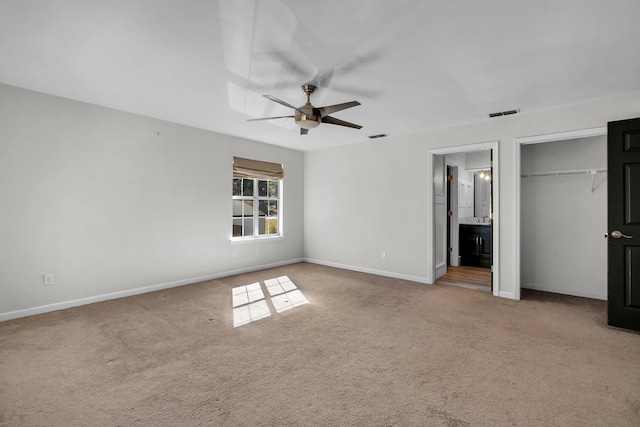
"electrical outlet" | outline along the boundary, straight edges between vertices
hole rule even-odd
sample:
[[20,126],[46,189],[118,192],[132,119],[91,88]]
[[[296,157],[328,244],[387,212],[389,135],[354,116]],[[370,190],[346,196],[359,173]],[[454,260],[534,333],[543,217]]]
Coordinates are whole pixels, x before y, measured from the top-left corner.
[[55,283],[54,274],[52,273],[48,273],[43,275],[43,282],[45,286],[52,285]]
[[384,259],[386,258],[386,253],[387,252],[383,251],[381,253],[381,258]]

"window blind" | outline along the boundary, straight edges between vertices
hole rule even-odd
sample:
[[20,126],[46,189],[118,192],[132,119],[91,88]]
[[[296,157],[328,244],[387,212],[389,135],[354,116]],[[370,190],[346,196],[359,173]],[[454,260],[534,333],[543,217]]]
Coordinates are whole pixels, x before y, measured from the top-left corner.
[[282,164],[273,163],[236,157],[233,157],[233,178],[248,178],[271,179],[282,179],[284,174]]

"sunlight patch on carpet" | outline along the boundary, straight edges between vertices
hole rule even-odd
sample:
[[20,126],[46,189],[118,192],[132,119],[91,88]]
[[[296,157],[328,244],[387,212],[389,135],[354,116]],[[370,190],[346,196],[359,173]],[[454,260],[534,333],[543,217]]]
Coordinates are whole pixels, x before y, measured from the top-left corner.
[[244,286],[237,287],[232,289],[233,303],[233,307],[238,307],[246,304],[264,299],[265,297],[259,282],[257,282],[252,284]]
[[[232,288],[233,321],[233,328],[240,326],[271,316],[271,312],[260,283],[257,282],[253,284]],[[276,278],[265,280],[264,283],[271,298],[271,302],[277,313],[280,313],[310,302],[307,299],[292,281],[286,276],[281,276]]]
[[267,317],[271,316],[271,312],[267,303],[263,292],[259,282],[253,284],[237,287],[232,289],[233,321],[233,326],[236,327]]
[[282,276],[277,278],[266,280],[264,282],[271,297],[288,292],[297,289],[296,285],[286,276]]
[[244,325],[257,320],[271,316],[270,310],[265,299],[257,302],[242,306],[233,309],[233,326],[236,327]]
[[308,304],[308,300],[304,296],[300,290],[294,290],[286,293],[274,296],[271,300],[277,313],[281,313],[282,312],[304,304]]

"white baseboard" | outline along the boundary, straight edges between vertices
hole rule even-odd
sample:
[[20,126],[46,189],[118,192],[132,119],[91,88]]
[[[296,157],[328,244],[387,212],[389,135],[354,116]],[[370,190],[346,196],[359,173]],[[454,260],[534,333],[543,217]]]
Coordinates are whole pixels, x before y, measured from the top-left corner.
[[0,313],[0,322],[13,319],[55,311],[83,305],[131,296],[161,290],[182,286],[225,277],[287,265],[302,262],[302,258],[250,267],[207,275],[147,286],[116,292],[61,302],[8,312]]
[[561,294],[582,297],[601,300],[607,300],[607,295],[605,294],[594,293],[571,290],[561,289],[548,286],[529,283],[521,283],[521,288],[541,291]]
[[361,267],[314,259],[304,258],[303,260],[310,263],[322,265],[348,270],[355,271],[387,277],[417,282],[427,284],[432,284],[424,277],[408,275],[392,272]]
[[447,265],[443,263],[436,266],[435,273],[435,279],[441,277],[446,274],[447,269]]

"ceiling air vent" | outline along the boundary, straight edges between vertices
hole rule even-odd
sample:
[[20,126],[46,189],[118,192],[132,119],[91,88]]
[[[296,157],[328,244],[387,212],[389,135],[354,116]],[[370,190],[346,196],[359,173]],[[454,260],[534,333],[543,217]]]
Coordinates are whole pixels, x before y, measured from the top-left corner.
[[381,133],[383,134],[372,135],[368,136],[368,138],[373,139],[381,138],[386,137],[389,135],[387,134]]
[[509,110],[501,112],[491,113],[489,115],[490,118],[502,116],[510,115],[519,113],[520,110],[518,109],[514,109],[516,110]]

